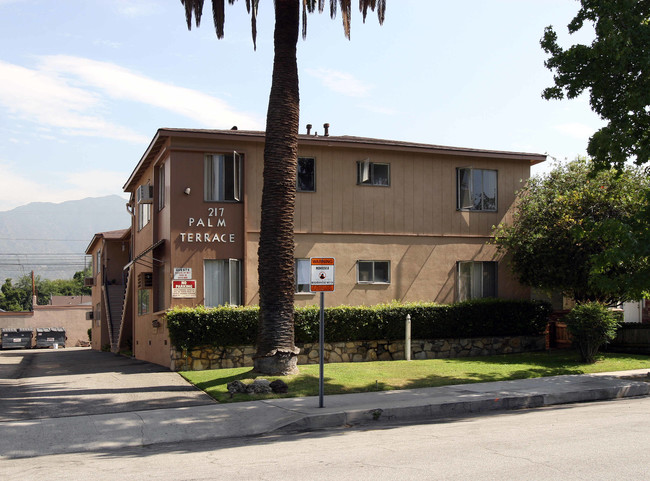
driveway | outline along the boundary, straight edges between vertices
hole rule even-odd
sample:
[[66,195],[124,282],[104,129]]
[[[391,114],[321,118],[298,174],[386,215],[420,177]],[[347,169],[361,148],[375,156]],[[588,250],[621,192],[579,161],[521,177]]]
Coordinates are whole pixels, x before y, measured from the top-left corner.
[[214,400],[188,383],[179,375],[160,366],[109,353],[94,351],[88,348],[68,348],[40,350],[0,350],[0,421],[7,421],[111,413],[212,404]]

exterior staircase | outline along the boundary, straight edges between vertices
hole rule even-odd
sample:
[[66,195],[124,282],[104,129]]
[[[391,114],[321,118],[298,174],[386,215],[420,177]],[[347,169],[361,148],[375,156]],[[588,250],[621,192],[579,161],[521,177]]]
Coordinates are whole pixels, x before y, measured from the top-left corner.
[[125,294],[125,285],[109,285],[104,288],[106,288],[106,296],[107,304],[109,336],[111,347],[111,352],[119,352],[119,342]]

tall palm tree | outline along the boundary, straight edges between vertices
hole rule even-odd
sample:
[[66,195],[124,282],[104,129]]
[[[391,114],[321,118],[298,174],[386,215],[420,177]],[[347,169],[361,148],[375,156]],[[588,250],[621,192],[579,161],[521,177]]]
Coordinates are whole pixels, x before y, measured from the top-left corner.
[[[260,238],[258,252],[258,268],[260,309],[255,370],[268,375],[285,375],[297,372],[297,355],[299,351],[294,342],[294,217],[299,120],[299,87],[296,51],[300,25],[300,6],[302,2],[302,36],[306,36],[307,13],[313,13],[317,6],[320,14],[324,9],[326,0],[274,0],[275,10],[274,45],[274,59],[271,89],[267,113],[264,158]],[[345,37],[350,38],[351,0],[330,0],[330,17],[335,18],[338,4],[341,11]],[[213,16],[217,37],[224,38],[225,0],[212,0]],[[180,0],[185,7],[187,24],[190,30],[192,16],[199,27],[204,0]],[[380,25],[384,19],[386,0],[359,0],[359,8],[365,21],[368,10],[377,11]],[[251,15],[253,43],[256,47],[257,28],[256,23],[259,0],[246,0],[246,8]],[[228,0],[229,5],[236,0]]]

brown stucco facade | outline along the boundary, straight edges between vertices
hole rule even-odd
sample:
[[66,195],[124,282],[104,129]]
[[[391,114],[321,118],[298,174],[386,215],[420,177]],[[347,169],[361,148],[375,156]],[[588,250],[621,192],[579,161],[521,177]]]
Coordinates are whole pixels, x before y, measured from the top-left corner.
[[[364,138],[299,135],[299,154],[307,173],[296,200],[295,237],[297,266],[311,257],[334,257],[336,261],[336,291],[325,296],[326,305],[369,305],[394,300],[451,303],[463,296],[495,295],[504,298],[530,298],[530,291],[516,282],[490,240],[493,225],[509,221],[516,192],[529,176],[531,165],[544,161],[545,155],[456,148]],[[131,195],[130,258],[121,264],[127,299],[133,299],[130,309],[132,344],[134,356],[169,367],[171,348],[164,318],[166,308],[232,302],[249,305],[258,303],[257,266],[263,163],[264,136],[262,132],[167,129],[159,130],[123,188]],[[320,298],[297,286],[296,305],[317,304]],[[89,254],[97,247],[91,243]]]

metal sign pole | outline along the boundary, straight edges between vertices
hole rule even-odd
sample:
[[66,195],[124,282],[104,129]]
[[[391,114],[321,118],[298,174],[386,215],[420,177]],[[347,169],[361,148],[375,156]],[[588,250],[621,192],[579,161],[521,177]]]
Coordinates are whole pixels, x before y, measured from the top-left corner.
[[320,291],[320,313],[319,336],[319,361],[320,365],[319,372],[319,407],[322,408],[324,407],[324,339],[324,292]]

